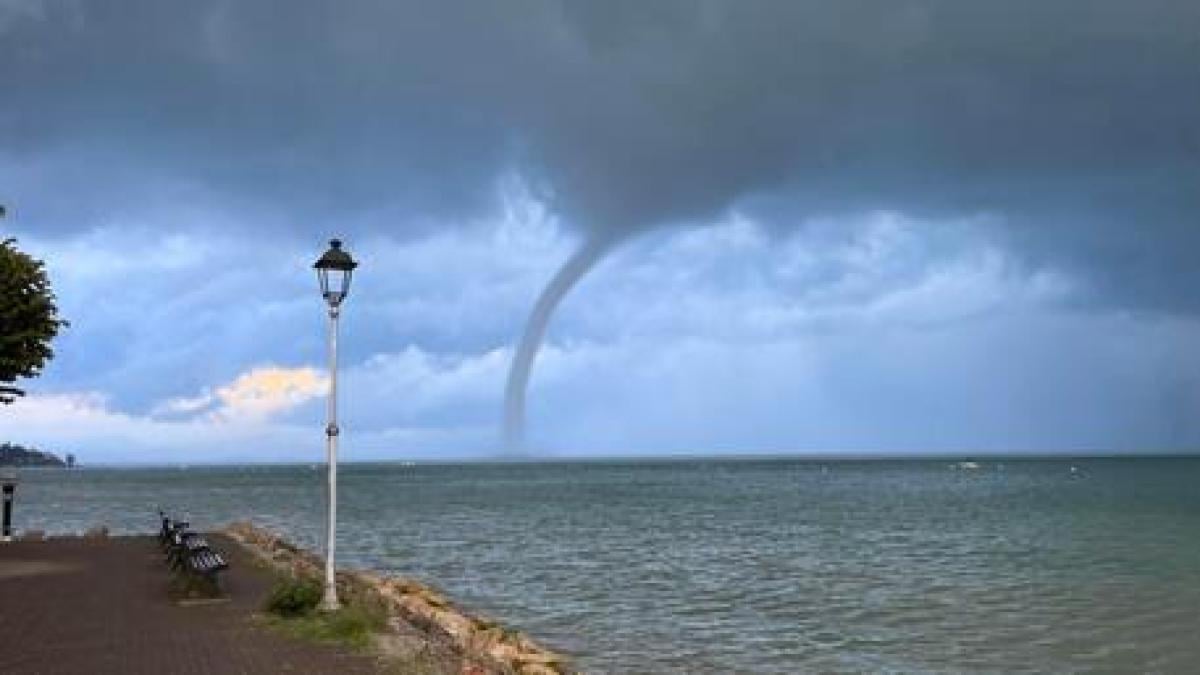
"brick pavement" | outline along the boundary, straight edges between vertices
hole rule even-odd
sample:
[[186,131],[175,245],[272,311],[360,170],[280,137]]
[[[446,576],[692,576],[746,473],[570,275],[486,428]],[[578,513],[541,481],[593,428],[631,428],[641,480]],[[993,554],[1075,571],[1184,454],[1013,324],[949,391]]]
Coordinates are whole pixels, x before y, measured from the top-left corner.
[[71,539],[0,544],[0,672],[9,675],[107,674],[270,674],[281,673],[350,675],[380,671],[375,659],[336,648],[310,644],[283,637],[254,622],[252,615],[259,609],[271,582],[268,573],[251,565],[244,551],[231,541],[214,538],[214,542],[227,556],[232,567],[222,575],[222,587],[230,598],[228,602],[195,606],[177,606],[166,597],[169,577],[154,537],[132,537],[95,541]]

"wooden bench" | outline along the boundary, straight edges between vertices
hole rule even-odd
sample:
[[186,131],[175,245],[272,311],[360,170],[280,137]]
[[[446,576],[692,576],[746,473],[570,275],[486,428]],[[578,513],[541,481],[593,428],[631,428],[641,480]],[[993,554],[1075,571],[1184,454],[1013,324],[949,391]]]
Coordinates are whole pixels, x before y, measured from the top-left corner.
[[203,536],[189,529],[189,525],[186,521],[174,520],[160,512],[162,524],[160,537],[166,552],[166,560],[170,569],[177,572],[188,573],[207,579],[216,585],[218,573],[229,568],[229,564],[221,553],[212,547]]

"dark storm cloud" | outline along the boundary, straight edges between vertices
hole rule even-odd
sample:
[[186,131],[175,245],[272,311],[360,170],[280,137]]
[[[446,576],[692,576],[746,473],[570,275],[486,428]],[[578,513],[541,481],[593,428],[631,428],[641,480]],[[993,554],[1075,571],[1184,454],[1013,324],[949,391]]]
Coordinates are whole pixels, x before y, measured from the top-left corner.
[[26,211],[50,213],[44,227],[77,227],[159,192],[262,209],[261,220],[317,231],[336,220],[384,230],[467,217],[486,208],[498,175],[520,173],[591,238],[607,238],[667,223],[700,222],[738,204],[783,227],[807,216],[885,208],[921,215],[996,214],[1018,251],[1032,261],[1069,267],[1093,282],[1098,300],[1148,307],[1195,307],[1200,278],[1189,258],[1200,238],[1200,5],[1190,1],[1126,2],[535,2],[500,3],[161,3],[49,3],[1,22],[0,175],[17,184],[8,197]]

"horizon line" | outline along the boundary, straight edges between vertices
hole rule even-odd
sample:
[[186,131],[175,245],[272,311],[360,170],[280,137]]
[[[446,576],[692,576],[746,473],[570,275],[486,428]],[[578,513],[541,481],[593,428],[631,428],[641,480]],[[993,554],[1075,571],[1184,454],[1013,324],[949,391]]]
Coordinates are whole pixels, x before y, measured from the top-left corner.
[[[339,459],[338,465],[390,465],[413,466],[464,465],[623,463],[640,463],[705,461],[728,462],[779,461],[814,462],[960,461],[1000,462],[1005,461],[1139,459],[1200,459],[1200,450],[1111,451],[1095,450],[1073,451],[900,452],[788,453],[710,454],[668,453],[645,455],[604,454],[586,455],[528,455],[515,456],[495,455],[472,457],[431,458]],[[119,461],[81,462],[69,470],[116,468],[155,468],[184,469],[188,468],[304,466],[319,468],[325,465],[324,458],[316,460],[265,460],[259,459],[204,461]],[[56,470],[64,467],[5,466],[6,469],[37,469]]]

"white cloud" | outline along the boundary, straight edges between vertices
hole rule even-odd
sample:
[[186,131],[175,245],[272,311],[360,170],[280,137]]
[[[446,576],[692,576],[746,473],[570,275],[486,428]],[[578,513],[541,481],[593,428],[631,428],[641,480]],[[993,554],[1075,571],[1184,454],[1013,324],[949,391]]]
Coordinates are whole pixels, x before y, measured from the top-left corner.
[[209,409],[215,403],[215,397],[209,390],[197,396],[191,397],[178,397],[168,399],[154,406],[151,411],[152,416],[192,415]]
[[85,463],[127,462],[164,463],[281,459],[296,454],[293,447],[311,435],[295,427],[254,425],[219,425],[200,420],[168,421],[135,415],[112,409],[104,396],[93,391],[52,395],[30,396],[0,411],[0,434],[19,442],[37,445],[53,451],[74,453]]
[[548,349],[533,381],[528,428],[534,447],[570,454],[672,452],[951,452],[1173,450],[1195,448],[1200,436],[1194,412],[1200,405],[1200,359],[1189,346],[1200,337],[1200,321],[1172,319],[1134,320],[1123,316],[1029,312],[1001,314],[937,328],[849,326],[837,331],[738,341],[693,336],[668,343],[636,337],[609,344],[580,343]]
[[312,367],[287,368],[275,366],[257,366],[243,373],[228,384],[209,389],[195,396],[170,398],[154,406],[151,411],[151,416],[198,416],[213,422],[263,421],[296,408],[315,398],[325,395],[328,390],[329,380],[325,374]]
[[[75,453],[83,464],[130,463],[161,464],[238,462],[319,462],[324,460],[324,421],[315,417],[305,423],[255,420],[217,420],[208,416],[172,420],[136,415],[113,409],[101,393],[79,392],[29,397],[0,409],[0,437],[64,454]],[[343,460],[431,458],[462,455],[464,451],[494,448],[490,430],[468,427],[445,428],[411,425],[361,432],[352,428],[341,437]]]
[[241,375],[231,383],[216,389],[215,398],[220,404],[211,414],[212,419],[221,421],[242,420],[264,420],[274,415],[294,408],[328,392],[329,378],[312,367],[288,368],[266,366],[255,368]]
[[988,216],[942,223],[920,221],[887,211],[838,220],[815,220],[785,235],[771,233],[736,214],[726,223],[635,242],[596,270],[565,303],[550,332],[603,340],[627,336],[672,338],[707,337],[731,340],[776,339],[819,331],[838,331],[853,325],[935,327],[997,312],[1023,311],[1038,307],[1053,308],[1067,303],[1077,291],[1076,282],[1059,270],[1028,268],[987,236]]
[[[468,408],[477,412],[484,407],[488,413],[498,409],[498,395],[508,368],[510,353],[508,349],[497,349],[478,354],[439,354],[427,352],[415,346],[410,346],[399,352],[377,355],[346,373],[347,410],[350,415],[358,403],[379,410],[378,416],[387,420],[418,421],[427,415],[444,417],[449,413],[460,419],[471,419]],[[456,410],[466,414],[453,415]]]

